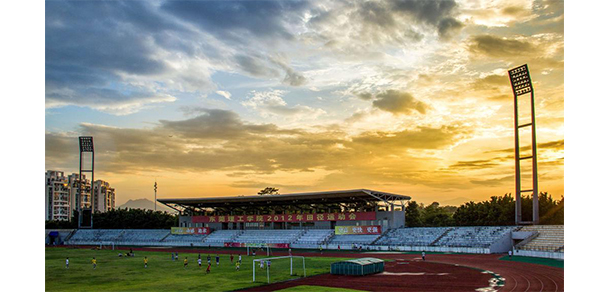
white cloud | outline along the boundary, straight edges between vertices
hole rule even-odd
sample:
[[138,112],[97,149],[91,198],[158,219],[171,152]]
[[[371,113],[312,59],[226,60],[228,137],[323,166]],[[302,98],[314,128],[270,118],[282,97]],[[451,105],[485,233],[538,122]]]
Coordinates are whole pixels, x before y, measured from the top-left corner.
[[284,90],[279,90],[262,91],[251,91],[248,99],[242,102],[241,104],[246,107],[257,110],[263,117],[274,116],[279,116],[303,119],[314,119],[326,113],[324,110],[298,104],[290,107],[282,97],[288,92]]
[[231,96],[232,96],[230,92],[226,91],[223,91],[220,90],[216,91],[217,94],[224,97],[225,98],[229,100],[231,100]]

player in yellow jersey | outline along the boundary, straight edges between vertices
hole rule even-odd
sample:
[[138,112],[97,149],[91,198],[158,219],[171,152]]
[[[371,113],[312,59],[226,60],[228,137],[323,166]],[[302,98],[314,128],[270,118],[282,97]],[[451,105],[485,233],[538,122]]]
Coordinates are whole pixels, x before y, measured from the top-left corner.
[[236,263],[236,270],[239,271],[240,269],[240,264],[241,264],[238,260]]
[[187,257],[185,257],[184,262],[184,268],[186,269],[188,264],[188,260]]
[[96,259],[95,258],[94,256],[92,260],[93,269],[96,269],[97,263]]
[[144,267],[147,268],[148,261],[147,257],[144,257]]

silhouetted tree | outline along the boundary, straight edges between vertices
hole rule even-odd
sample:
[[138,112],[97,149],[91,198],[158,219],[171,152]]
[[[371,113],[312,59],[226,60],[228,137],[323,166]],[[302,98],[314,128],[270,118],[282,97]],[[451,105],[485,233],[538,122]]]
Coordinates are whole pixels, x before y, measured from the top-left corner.
[[258,192],[258,195],[279,195],[279,189],[271,187],[266,187],[266,188]]

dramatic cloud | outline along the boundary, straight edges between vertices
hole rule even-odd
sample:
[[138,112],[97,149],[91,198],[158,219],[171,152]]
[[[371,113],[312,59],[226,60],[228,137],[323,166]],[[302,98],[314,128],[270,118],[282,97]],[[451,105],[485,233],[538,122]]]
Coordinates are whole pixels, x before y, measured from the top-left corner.
[[68,105],[85,106],[104,112],[115,115],[124,115],[136,112],[147,105],[156,103],[171,102],[176,101],[175,97],[168,94],[149,92],[134,92],[127,94],[114,90],[108,89],[84,88],[77,91],[69,90],[47,90],[46,107],[49,108],[59,107]]
[[510,57],[530,54],[537,49],[534,45],[527,41],[500,38],[492,35],[480,35],[472,38],[470,47],[469,48],[471,52],[479,53],[494,57]]
[[425,114],[428,107],[426,104],[414,98],[410,93],[393,90],[388,90],[388,91],[375,95],[375,99],[373,102],[373,106],[382,110],[390,112],[396,114],[411,114],[415,112],[419,112],[421,114]]
[[[176,121],[160,120],[158,126],[151,129],[142,129],[120,128],[89,124],[82,124],[79,134],[93,135],[100,142],[96,143],[96,151],[102,154],[99,159],[106,172],[118,172],[141,171],[148,169],[171,169],[179,171],[189,170],[193,171],[228,170],[253,171],[267,173],[283,170],[288,171],[305,171],[316,168],[338,171],[357,165],[368,165],[367,169],[384,168],[397,156],[404,156],[406,150],[418,151],[428,149],[438,149],[452,145],[469,134],[463,129],[451,127],[433,128],[421,128],[396,132],[369,132],[351,137],[344,132],[335,131],[312,132],[301,130],[283,130],[272,124],[252,124],[244,122],[234,112],[201,108],[192,109],[191,113],[200,112],[197,117]],[[67,145],[76,143],[76,134],[71,135],[55,133],[46,133],[47,155],[64,159],[76,159],[72,153],[77,152]],[[49,164],[55,161],[49,158]]]

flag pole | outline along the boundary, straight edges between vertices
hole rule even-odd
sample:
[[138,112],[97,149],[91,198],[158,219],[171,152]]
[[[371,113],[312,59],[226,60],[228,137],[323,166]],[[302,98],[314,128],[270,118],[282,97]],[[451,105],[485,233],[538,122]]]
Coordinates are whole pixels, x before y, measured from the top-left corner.
[[154,206],[154,210],[157,211],[157,183],[155,178],[154,191],[155,191]]

